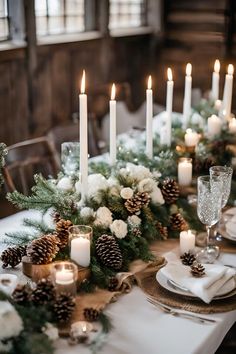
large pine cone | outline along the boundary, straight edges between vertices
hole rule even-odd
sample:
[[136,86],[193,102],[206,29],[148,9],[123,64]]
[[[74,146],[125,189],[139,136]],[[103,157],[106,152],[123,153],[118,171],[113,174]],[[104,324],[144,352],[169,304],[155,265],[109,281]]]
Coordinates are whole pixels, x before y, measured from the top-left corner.
[[20,305],[24,305],[28,303],[31,297],[31,290],[29,286],[27,285],[18,285],[15,289],[13,293],[12,292],[12,297],[15,302]]
[[196,260],[196,259],[195,255],[194,255],[189,252],[185,252],[184,254],[180,256],[180,258],[183,264],[189,266],[191,266]]
[[96,244],[96,252],[101,262],[106,266],[115,270],[120,270],[122,266],[122,255],[119,247],[114,237],[113,236],[104,234],[97,239]]
[[146,192],[138,192],[130,199],[126,200],[125,205],[126,208],[130,214],[135,214],[139,213],[141,208],[148,205],[150,201],[150,197],[148,193]]
[[47,264],[51,262],[55,257],[59,250],[58,244],[59,242],[58,238],[54,235],[45,235],[35,240],[33,240],[27,249],[27,255],[30,259],[33,264]]
[[177,182],[173,179],[168,179],[164,180],[161,186],[161,189],[163,196],[164,199],[167,204],[173,204],[179,197],[179,187]]
[[157,229],[159,232],[162,239],[166,240],[168,237],[168,230],[166,226],[163,226],[161,222],[157,221],[156,225]]
[[57,322],[62,323],[68,322],[70,319],[72,315],[73,311],[75,307],[75,300],[70,294],[66,293],[60,293],[57,297],[55,303],[54,301],[53,309]]
[[56,293],[55,292],[55,288],[51,281],[47,279],[43,279],[38,282],[36,287],[33,291],[31,297],[31,299],[35,305],[45,305],[53,301],[55,298]]
[[175,213],[170,216],[170,225],[172,230],[177,231],[183,231],[188,229],[188,225],[186,221],[180,213]]
[[84,315],[85,320],[88,321],[92,322],[97,320],[99,316],[100,312],[99,310],[98,312],[98,310],[91,307],[92,308],[85,308],[83,313]]
[[69,238],[69,230],[68,232],[69,227],[73,225],[71,221],[69,220],[59,219],[56,224],[56,234],[60,242],[59,245],[60,249],[61,249],[65,248],[68,244]]
[[201,277],[205,275],[205,269],[202,264],[195,262],[191,267],[191,274],[195,277]]
[[26,246],[18,246],[14,247],[10,247],[3,251],[0,258],[3,263],[2,267],[5,268],[8,266],[10,266],[14,268],[16,266],[21,262],[22,258],[22,257],[26,255]]

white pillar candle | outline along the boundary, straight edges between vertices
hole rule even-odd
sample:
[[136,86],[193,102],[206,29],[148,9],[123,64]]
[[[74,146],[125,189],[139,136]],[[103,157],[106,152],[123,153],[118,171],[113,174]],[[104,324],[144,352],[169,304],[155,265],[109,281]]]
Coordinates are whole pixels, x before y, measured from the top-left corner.
[[208,135],[209,137],[213,137],[219,135],[221,132],[222,127],[222,123],[221,119],[217,116],[216,115],[212,115],[212,116],[208,118],[207,125]]
[[87,96],[85,93],[85,71],[83,71],[83,74],[81,84],[81,94],[79,95],[80,109],[80,167],[81,189],[81,199],[84,200],[87,194],[88,174],[88,130],[87,125],[88,127],[87,120]]
[[229,132],[232,133],[236,133],[236,118],[232,118],[229,123]]
[[233,78],[234,68],[232,64],[229,64],[228,67],[228,72],[225,77],[225,83],[224,87],[223,100],[221,110],[221,116],[223,116],[225,120],[229,119],[231,114],[232,97],[233,87]]
[[185,145],[189,147],[193,147],[197,145],[199,140],[199,136],[197,132],[192,131],[192,129],[187,129],[184,137],[185,141]]
[[90,263],[90,240],[82,236],[80,237],[78,237],[71,240],[71,252],[70,256],[72,260],[73,260],[79,265],[83,267],[88,267]]
[[192,70],[192,66],[189,62],[186,67],[185,86],[184,98],[183,107],[183,127],[187,127],[191,113],[191,100],[192,82],[192,75],[191,77]]
[[63,269],[62,270],[56,271],[55,277],[55,281],[57,284],[64,285],[70,284],[74,282],[73,276],[73,272],[69,270]]
[[113,167],[116,163],[116,109],[115,90],[115,84],[113,83],[111,91],[110,110],[110,163]]
[[152,81],[151,76],[149,76],[148,81],[148,87],[146,91],[146,153],[148,158],[152,159],[153,157],[153,134],[152,130],[153,112],[153,98],[152,85]]
[[172,75],[172,71],[169,67],[167,70],[168,81],[167,82],[167,88],[166,105],[167,119],[166,123],[167,133],[167,146],[171,147],[171,133],[172,119],[172,115],[173,97],[173,90],[174,84]]
[[219,89],[220,73],[219,75],[220,69],[220,61],[217,59],[215,62],[214,66],[214,70],[212,76],[212,82],[211,99],[215,101],[219,99]]
[[192,230],[187,230],[189,231],[184,231],[180,232],[180,251],[181,255],[187,252],[193,252],[195,247],[195,235],[190,231]]
[[180,158],[178,165],[178,182],[180,186],[187,186],[191,185],[192,179],[192,159],[190,158]]

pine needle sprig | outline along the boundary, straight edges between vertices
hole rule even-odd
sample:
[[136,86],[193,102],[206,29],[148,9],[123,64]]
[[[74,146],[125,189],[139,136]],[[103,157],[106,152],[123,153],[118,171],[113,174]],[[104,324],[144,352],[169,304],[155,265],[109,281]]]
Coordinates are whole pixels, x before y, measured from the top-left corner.
[[34,229],[36,231],[40,232],[42,234],[49,234],[53,232],[54,230],[50,228],[49,227],[43,220],[37,220],[26,218],[24,218],[23,221],[23,225]]

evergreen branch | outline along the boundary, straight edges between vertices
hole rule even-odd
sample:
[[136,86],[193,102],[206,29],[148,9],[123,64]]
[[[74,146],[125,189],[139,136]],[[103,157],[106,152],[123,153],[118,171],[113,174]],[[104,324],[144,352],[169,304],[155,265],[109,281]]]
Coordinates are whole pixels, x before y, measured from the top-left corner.
[[26,219],[23,219],[23,225],[29,227],[33,228],[34,229],[42,234],[48,234],[53,232],[54,230],[48,227],[48,226],[42,219],[41,221],[37,220],[33,220],[28,218],[24,218]]
[[25,231],[17,231],[15,232],[10,232],[5,234],[6,238],[6,239],[3,240],[3,244],[4,243],[8,245],[25,245],[32,241],[34,239],[38,237],[39,235],[36,233],[29,232]]

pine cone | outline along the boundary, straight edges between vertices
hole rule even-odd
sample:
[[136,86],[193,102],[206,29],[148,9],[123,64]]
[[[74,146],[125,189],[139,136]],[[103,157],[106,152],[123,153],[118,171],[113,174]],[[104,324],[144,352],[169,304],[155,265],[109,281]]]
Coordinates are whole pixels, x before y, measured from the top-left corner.
[[66,293],[60,293],[57,297],[53,306],[53,310],[57,321],[60,323],[64,323],[69,321],[72,315],[73,311],[75,307],[75,300],[70,294]]
[[114,236],[104,234],[97,239],[96,244],[96,252],[101,262],[106,266],[115,270],[120,270],[122,266],[122,255],[119,247],[114,237]]
[[180,213],[175,213],[170,216],[170,225],[172,230],[179,231],[183,231],[188,229],[188,225],[186,221]]
[[189,252],[185,252],[184,254],[180,256],[180,258],[183,264],[189,266],[190,266],[196,261],[196,257],[192,254]]
[[36,287],[33,291],[31,297],[31,299],[35,305],[45,305],[51,302],[55,299],[55,288],[51,281],[47,279],[43,279],[38,282]]
[[159,232],[161,237],[162,237],[162,239],[166,240],[168,237],[168,231],[167,227],[163,226],[161,222],[157,221],[156,226]]
[[53,219],[56,224],[61,218],[60,214],[57,212],[56,212],[52,215],[53,217]]
[[17,246],[15,247],[10,247],[3,251],[1,255],[1,260],[3,263],[2,268],[6,268],[9,265],[14,268],[16,266],[21,262],[22,258],[22,257],[26,255],[26,247],[28,246]]
[[84,315],[85,320],[88,321],[92,322],[97,320],[100,314],[100,311],[97,310],[93,308],[85,308],[83,313]]
[[142,207],[148,205],[150,201],[150,197],[148,193],[146,192],[137,192],[134,196],[133,198],[126,200],[125,204],[124,204],[126,208],[130,214],[135,214],[139,213]]
[[51,262],[55,257],[59,250],[58,245],[59,241],[57,237],[53,235],[48,234],[50,235],[45,235],[35,240],[33,240],[27,249],[27,255],[30,259],[33,264],[47,264]]
[[164,180],[161,186],[161,189],[163,196],[164,199],[167,204],[173,204],[179,197],[179,187],[177,182],[173,179],[168,179]]
[[114,276],[115,277],[110,277],[109,279],[108,286],[108,290],[112,292],[112,291],[116,291],[117,287],[119,282],[117,278]]
[[68,232],[69,227],[73,225],[71,221],[69,220],[59,219],[56,224],[56,234],[60,242],[59,245],[60,249],[61,249],[65,248],[68,244],[69,238],[69,230]]
[[195,277],[201,277],[205,275],[205,269],[202,264],[195,262],[191,267],[191,274]]
[[18,285],[15,289],[13,293],[12,292],[12,297],[15,302],[20,305],[23,305],[28,303],[30,299],[31,295],[31,289],[26,285]]

